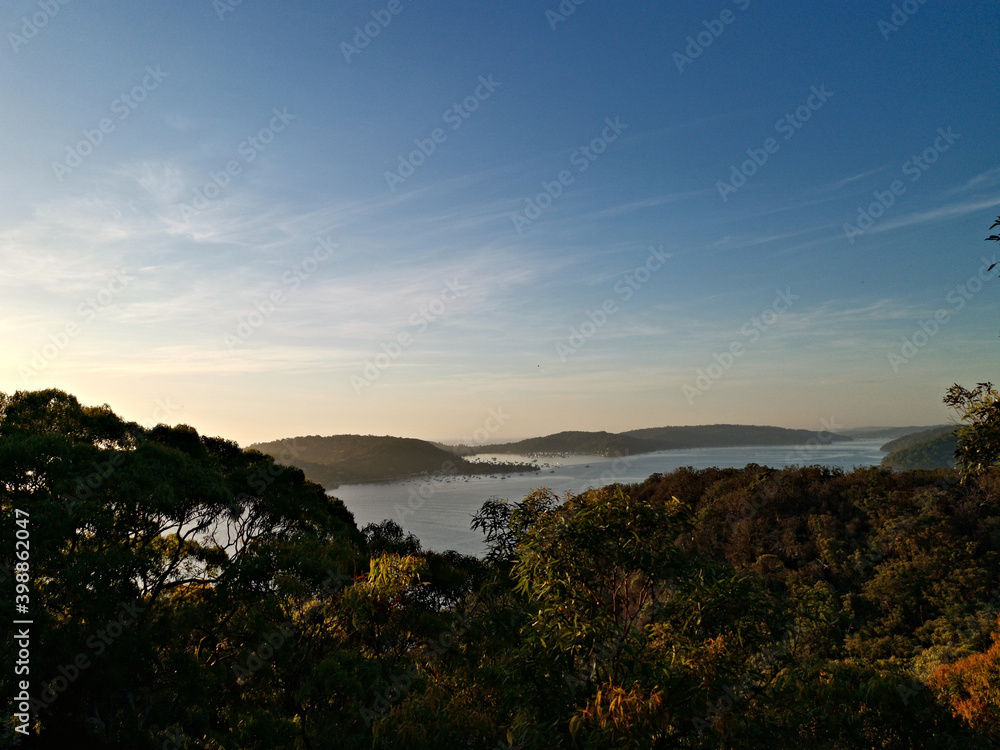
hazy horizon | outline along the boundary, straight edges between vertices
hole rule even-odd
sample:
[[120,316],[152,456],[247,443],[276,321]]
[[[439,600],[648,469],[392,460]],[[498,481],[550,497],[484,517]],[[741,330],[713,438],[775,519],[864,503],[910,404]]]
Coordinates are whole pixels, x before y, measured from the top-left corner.
[[671,6],[551,1],[529,7],[352,0],[334,5],[209,2],[156,6],[14,0],[0,11],[2,174],[0,392],[56,387],[143,424],[181,423],[246,444],[300,435],[386,434],[457,443],[484,432],[496,443],[572,430],[619,432],[666,425],[753,424],[813,430],[948,424],[954,415],[941,401],[948,386],[995,380],[1000,315],[994,245],[983,241],[1000,209],[1000,161],[997,157],[998,14],[995,2],[831,4],[814,1],[777,8],[749,0]]
[[[837,431],[832,428],[842,430],[839,434],[860,430],[894,430],[904,428],[912,428],[917,431],[944,426],[949,423],[918,425],[863,425],[856,427],[846,427],[826,419],[824,424],[817,429],[806,427],[786,427],[781,425],[741,424],[727,422],[707,424],[681,425],[648,425],[644,427],[634,427],[615,431],[598,428],[591,430],[579,430],[583,432],[595,432],[624,433],[646,429],[666,427],[698,427],[724,425],[776,427],[797,430],[806,430],[819,434]],[[506,437],[485,442],[474,435],[460,438],[444,438],[394,433],[377,434],[368,432],[362,433],[318,433],[323,437],[342,435],[373,435],[377,437],[397,437],[423,440],[448,445],[464,445],[470,447],[476,447],[482,445],[501,445],[514,443],[533,438],[546,437],[563,432],[577,431],[556,429],[536,434]],[[260,444],[300,437],[308,437],[306,433],[298,433],[262,440],[257,440],[240,444],[244,447],[253,444]]]

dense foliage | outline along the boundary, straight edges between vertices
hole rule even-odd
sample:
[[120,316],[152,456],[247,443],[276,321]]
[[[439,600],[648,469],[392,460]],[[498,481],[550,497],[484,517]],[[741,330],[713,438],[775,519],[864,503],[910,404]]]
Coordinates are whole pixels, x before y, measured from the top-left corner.
[[[921,430],[913,430],[882,445],[880,449],[883,452],[892,452],[913,446],[939,436],[944,435],[953,435],[957,429],[955,425],[945,425]],[[949,467],[933,467],[936,468],[951,468]]]
[[957,431],[956,464],[964,477],[979,476],[989,471],[1000,462],[1000,395],[990,382],[977,384],[971,391],[957,384],[950,387],[943,401],[961,413],[965,424]]
[[946,427],[921,432],[891,441],[882,446],[881,450],[889,452],[880,463],[883,467],[902,470],[921,469],[955,468],[955,453],[957,446],[957,436],[955,427]]
[[[995,748],[1000,741],[1000,474],[987,467],[963,481],[954,470],[896,473],[875,467],[847,473],[823,467],[678,470],[635,485],[607,487],[562,499],[543,489],[515,502],[489,499],[472,522],[488,540],[483,559],[427,551],[392,520],[358,530],[349,512],[296,469],[185,427],[145,429],[122,421],[106,407],[84,408],[64,392],[47,391],[0,396],[0,491],[5,550],[12,550],[16,508],[31,514],[32,737],[39,747],[120,748],[696,748]],[[2,688],[11,698],[15,646],[4,640]],[[13,599],[9,565],[3,583],[5,602]],[[17,743],[8,717],[2,743]]]

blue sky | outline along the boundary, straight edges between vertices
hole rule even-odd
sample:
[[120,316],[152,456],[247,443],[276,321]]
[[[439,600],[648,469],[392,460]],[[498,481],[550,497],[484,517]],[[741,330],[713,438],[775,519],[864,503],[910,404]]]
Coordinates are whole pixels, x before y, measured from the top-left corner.
[[811,428],[942,423],[951,415],[940,403],[947,385],[995,379],[1000,346],[1000,281],[982,271],[995,250],[983,240],[1000,209],[998,2],[768,3],[752,0],[679,3],[546,2],[494,5],[418,0],[327,3],[189,0],[169,4],[11,1],[0,11],[0,175],[1,391],[57,386],[144,424],[181,422],[246,443],[300,434],[392,434],[444,440],[504,440],[570,429],[613,431],[670,424],[749,423]]

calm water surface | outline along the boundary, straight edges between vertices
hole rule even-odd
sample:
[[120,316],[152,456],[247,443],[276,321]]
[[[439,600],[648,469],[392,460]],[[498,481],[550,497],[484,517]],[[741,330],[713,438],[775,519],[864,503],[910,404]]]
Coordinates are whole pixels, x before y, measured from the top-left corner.
[[[791,465],[823,465],[841,467],[847,472],[858,466],[878,465],[884,455],[879,449],[885,440],[870,440],[824,446],[778,446],[711,448],[665,451],[618,459],[595,456],[577,456],[537,458],[542,472],[509,476],[455,477],[416,480],[387,484],[344,485],[329,493],[343,500],[360,526],[390,518],[419,538],[425,549],[440,551],[451,549],[467,554],[480,555],[485,551],[482,534],[470,530],[471,517],[491,496],[517,501],[537,488],[546,487],[561,496],[568,492],[576,493],[615,482],[641,482],[654,473],[668,473],[685,465],[698,469],[712,467],[743,467],[750,463],[779,468]],[[497,456],[500,461],[531,461],[528,457]],[[478,461],[492,456],[480,456]]]

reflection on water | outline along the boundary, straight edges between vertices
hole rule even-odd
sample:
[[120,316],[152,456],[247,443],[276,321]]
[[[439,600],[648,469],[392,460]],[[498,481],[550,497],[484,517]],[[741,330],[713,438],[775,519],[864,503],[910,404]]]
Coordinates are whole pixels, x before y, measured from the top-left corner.
[[[839,467],[849,471],[856,466],[878,465],[883,455],[879,450],[884,441],[874,440],[828,445],[772,446],[675,450],[618,458],[592,456],[536,457],[538,465],[548,464],[540,472],[510,476],[452,477],[417,480],[387,484],[345,485],[329,493],[344,501],[360,526],[385,519],[393,519],[420,539],[425,549],[440,551],[454,549],[466,554],[480,555],[485,551],[482,535],[469,529],[473,514],[492,496],[518,501],[536,488],[545,487],[561,495],[617,482],[629,483],[642,481],[654,473],[667,473],[685,465],[698,469],[712,467],[742,467],[750,463],[778,468],[791,465],[823,465]],[[505,458],[501,460],[532,461],[530,457]]]

